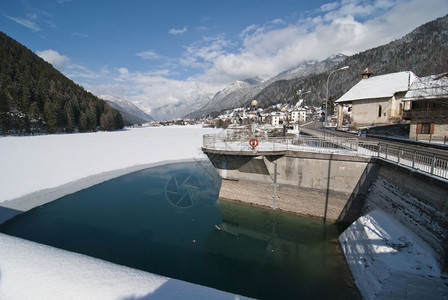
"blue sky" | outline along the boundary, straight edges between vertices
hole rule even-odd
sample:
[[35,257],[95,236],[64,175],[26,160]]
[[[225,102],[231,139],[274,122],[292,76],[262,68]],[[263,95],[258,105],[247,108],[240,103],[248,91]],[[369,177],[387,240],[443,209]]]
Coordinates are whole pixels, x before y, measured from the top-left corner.
[[133,0],[122,1],[110,0],[3,0],[0,9],[0,29],[51,63],[64,74],[96,95],[108,94],[143,103],[152,108],[165,104],[190,100],[203,93],[215,93],[234,80],[250,78],[261,74],[274,75],[293,67],[305,60],[314,59],[321,60],[338,53],[349,55],[384,44],[401,37],[420,25],[448,13],[448,0],[341,0],[337,1],[259,0],[201,0],[197,1],[169,0],[156,1]]

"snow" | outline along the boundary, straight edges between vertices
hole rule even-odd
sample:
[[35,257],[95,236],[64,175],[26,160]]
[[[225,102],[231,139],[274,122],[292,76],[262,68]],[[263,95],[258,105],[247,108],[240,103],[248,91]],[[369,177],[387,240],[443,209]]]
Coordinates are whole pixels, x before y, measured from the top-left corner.
[[409,87],[416,79],[416,75],[409,71],[403,71],[405,72],[400,72],[371,77],[367,79],[362,79],[346,93],[337,100],[336,103],[347,102],[366,99],[390,98],[398,92],[403,92],[408,91]]
[[89,176],[139,165],[145,165],[159,162],[192,159],[202,159],[206,158],[201,150],[203,134],[219,132],[221,130],[206,129],[199,126],[171,126],[165,127],[133,128],[115,132],[104,132],[14,137],[15,136],[0,137],[0,171],[0,202],[17,198],[40,190],[52,188]]
[[403,101],[415,101],[431,99],[446,99],[448,96],[448,78],[445,77],[446,73],[441,77],[442,74],[429,76],[420,78],[411,85],[410,90],[406,94]]
[[[64,195],[125,173],[165,162],[206,158],[201,150],[203,134],[220,132],[219,130],[205,129],[199,126],[171,127],[125,129],[124,131],[13,137],[0,137],[0,144],[0,205],[6,207],[24,207],[28,209],[37,204],[35,195],[44,192],[43,196],[55,199]],[[97,259],[13,237],[0,233],[0,299],[193,299],[242,299],[243,297],[205,287],[136,270]]]
[[342,233],[339,238],[341,244],[356,285],[365,299],[381,299],[385,298],[396,299],[448,299],[448,277],[441,275],[441,271],[435,258],[432,249],[408,228],[380,209],[376,209],[361,217]]
[[137,299],[246,299],[243,297],[209,288],[117,265],[87,256],[66,251],[32,242],[3,234],[0,234],[0,299]]

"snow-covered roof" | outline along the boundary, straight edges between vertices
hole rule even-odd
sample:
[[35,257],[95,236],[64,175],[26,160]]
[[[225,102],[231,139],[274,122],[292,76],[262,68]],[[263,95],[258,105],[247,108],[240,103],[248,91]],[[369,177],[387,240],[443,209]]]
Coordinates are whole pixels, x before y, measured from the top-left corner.
[[415,74],[409,71],[405,71],[401,72],[393,73],[378,76],[374,76],[360,81],[335,102],[337,103],[354,101],[367,99],[390,98],[398,92],[407,92],[410,86],[417,78]]
[[411,86],[409,91],[406,94],[403,101],[412,101],[430,99],[448,99],[448,73],[444,73],[446,74],[433,75],[417,79]]

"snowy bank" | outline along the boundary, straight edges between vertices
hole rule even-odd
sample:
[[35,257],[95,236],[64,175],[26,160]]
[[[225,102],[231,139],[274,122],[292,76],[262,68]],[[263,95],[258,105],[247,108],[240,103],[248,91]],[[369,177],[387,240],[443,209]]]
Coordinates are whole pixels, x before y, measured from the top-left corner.
[[246,299],[246,298],[217,290],[121,266],[83,255],[62,250],[2,234],[0,234],[0,299],[152,299]]
[[443,276],[430,247],[416,236],[406,227],[384,212],[378,209],[371,212],[361,217],[340,235],[339,239],[354,279],[355,283],[365,299],[448,299],[448,276]]
[[448,219],[447,198],[448,184],[446,180],[431,175],[413,171],[404,166],[378,160],[376,169],[372,168],[371,173],[367,175],[372,179],[365,187],[365,196],[359,218],[341,234],[339,240],[356,285],[365,299],[448,299],[448,290],[447,255]]

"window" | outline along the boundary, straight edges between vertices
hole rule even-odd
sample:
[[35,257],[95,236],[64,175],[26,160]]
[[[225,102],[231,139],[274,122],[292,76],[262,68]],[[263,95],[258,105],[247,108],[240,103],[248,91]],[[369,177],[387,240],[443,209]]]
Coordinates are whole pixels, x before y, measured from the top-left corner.
[[421,132],[421,134],[429,134],[430,132],[430,124],[428,123],[422,123]]
[[380,117],[382,116],[382,106],[380,105],[378,105],[378,112],[377,116]]
[[432,123],[418,123],[417,126],[417,134],[433,134],[434,132],[434,124]]

